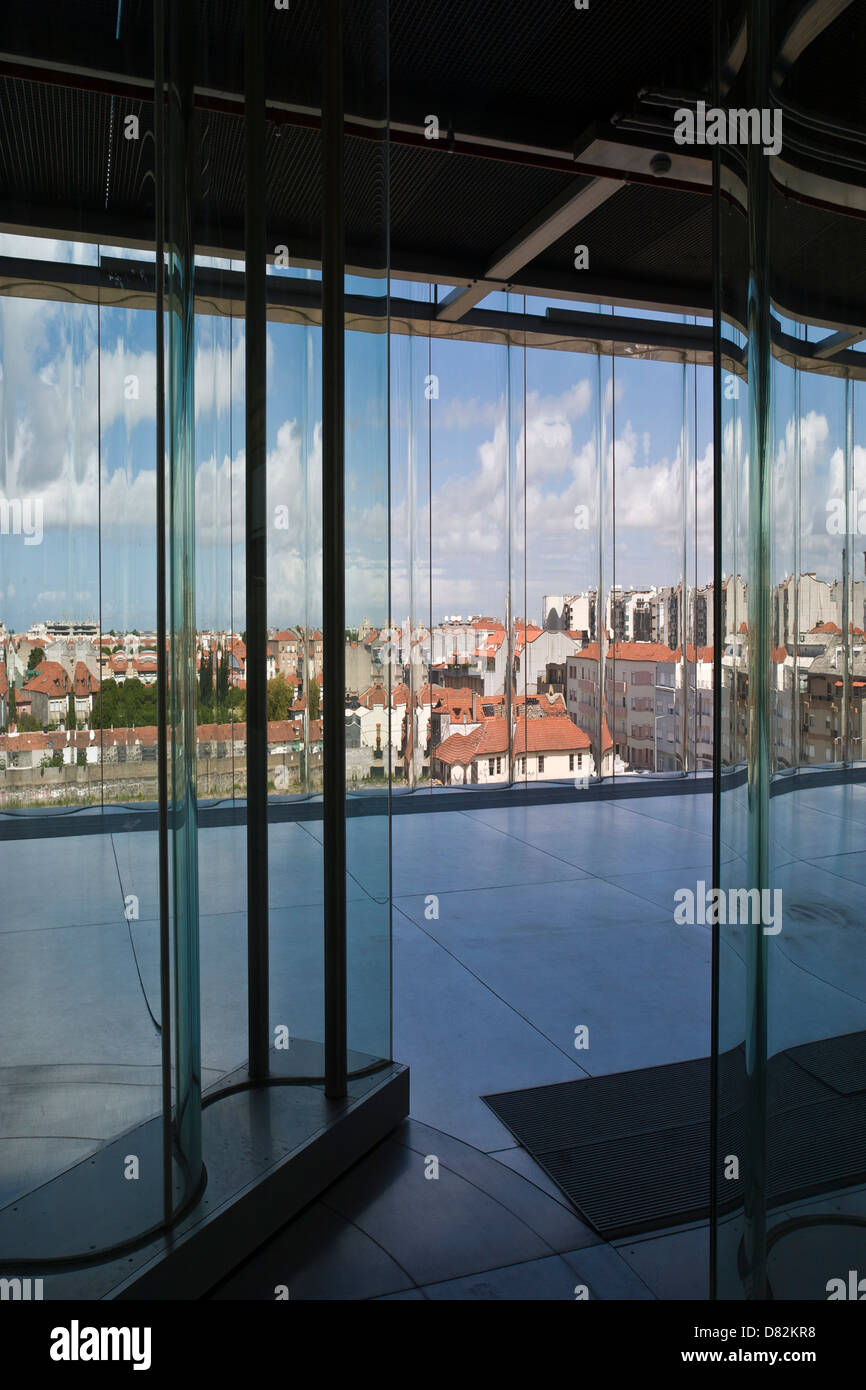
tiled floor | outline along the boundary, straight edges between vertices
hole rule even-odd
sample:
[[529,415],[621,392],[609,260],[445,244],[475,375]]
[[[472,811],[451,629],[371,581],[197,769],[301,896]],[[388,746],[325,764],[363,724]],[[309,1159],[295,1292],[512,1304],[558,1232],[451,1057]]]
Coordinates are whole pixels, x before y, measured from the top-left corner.
[[[699,1227],[603,1244],[480,1099],[484,1094],[708,1055],[711,935],[707,926],[679,926],[673,921],[674,891],[711,879],[711,798],[693,794],[577,804],[474,809],[468,792],[464,810],[399,814],[393,820],[394,1056],[411,1067],[411,1119],[237,1272],[214,1296],[272,1299],[276,1284],[287,1284],[292,1298],[574,1299],[581,1286],[597,1298],[693,1298],[707,1291],[707,1230]],[[151,1013],[158,1001],[154,836],[125,834],[51,841],[49,892],[42,841],[0,843],[6,910],[0,922],[1,1055],[0,1136],[4,1194],[97,1145],[103,1135],[152,1112],[159,1056]],[[785,896],[785,931],[769,940],[771,1050],[866,1026],[866,975],[861,894],[865,879],[866,789],[823,788],[774,800],[777,875]],[[206,1081],[240,1063],[245,1052],[245,850],[242,829],[226,828],[201,832],[203,1050]],[[296,823],[271,827],[272,1010],[300,1036],[321,1036],[321,827]],[[355,994],[355,1033],[374,1049],[387,987],[387,938],[382,933],[384,843],[380,821],[350,822],[351,910],[365,983]],[[743,998],[742,942],[733,931],[722,950],[722,994],[735,1037]],[[726,863],[735,875],[743,839],[741,814],[732,796],[722,819]],[[59,1055],[81,1068],[79,1091],[55,1071]],[[575,1028],[589,1027],[589,1049],[574,1049]],[[123,908],[134,893],[140,916],[127,924]]]

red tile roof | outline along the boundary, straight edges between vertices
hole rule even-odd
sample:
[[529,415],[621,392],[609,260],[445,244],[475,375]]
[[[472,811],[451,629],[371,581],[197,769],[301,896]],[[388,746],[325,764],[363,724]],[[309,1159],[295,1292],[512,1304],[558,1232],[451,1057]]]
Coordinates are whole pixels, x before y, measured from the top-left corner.
[[65,670],[58,662],[48,661],[41,664],[35,677],[25,684],[24,688],[32,693],[44,693],[55,699],[69,693],[70,686],[69,679]]
[[388,693],[384,686],[380,682],[376,682],[359,696],[359,703],[370,709],[379,706],[388,706]]
[[99,688],[98,682],[84,662],[78,661],[75,667],[73,682],[73,688],[76,698],[82,699],[98,692]]
[[[628,642],[624,641],[611,643],[608,648],[606,657],[607,661],[673,662],[677,660],[677,652],[660,643],[644,642]],[[572,658],[598,660],[598,642],[593,642],[575,652]]]
[[567,717],[541,720],[520,720],[514,729],[513,752],[516,757],[531,751],[539,753],[562,751],[572,752],[589,749],[591,745],[590,737]]
[[[529,752],[536,753],[571,752],[587,750],[591,747],[590,737],[567,717],[539,719],[520,719],[515,726],[512,747],[513,755],[519,756]],[[507,721],[500,715],[488,719],[477,729],[467,734],[453,733],[434,750],[434,758],[451,765],[467,765],[477,759],[505,754],[508,748]]]

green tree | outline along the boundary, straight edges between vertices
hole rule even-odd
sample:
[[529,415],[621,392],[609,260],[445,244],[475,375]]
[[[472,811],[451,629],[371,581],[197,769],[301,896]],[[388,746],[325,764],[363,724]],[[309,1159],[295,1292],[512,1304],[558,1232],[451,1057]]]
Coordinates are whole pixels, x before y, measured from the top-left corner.
[[218,655],[216,686],[216,700],[218,705],[226,703],[229,689],[229,657],[227,651],[221,650]]
[[293,698],[293,692],[282,674],[278,674],[267,683],[267,712],[269,721],[286,720],[290,718]]
[[70,692],[68,696],[66,724],[67,730],[73,731],[77,729],[77,724],[74,693]]
[[98,697],[95,702],[91,717],[91,727],[105,729],[118,726],[120,722],[118,713],[119,709],[119,688],[115,678],[109,678],[102,681]]
[[199,675],[199,698],[202,705],[207,706],[211,704],[213,696],[213,656],[211,651],[202,652]]
[[315,678],[312,678],[309,685],[309,718],[311,721],[319,718],[320,700],[321,693],[319,684]]
[[31,651],[28,661],[28,669],[36,672],[41,664],[45,662],[45,653],[42,647],[36,645]]
[[246,717],[246,701],[245,692],[236,688],[231,688],[225,705],[220,707],[220,722],[243,722]]
[[13,681],[9,691],[8,712],[9,724],[16,722],[17,707],[16,700],[16,688]]
[[120,707],[122,715],[121,722],[126,728],[133,727],[156,725],[156,687],[146,686],[137,677],[126,680],[120,688]]

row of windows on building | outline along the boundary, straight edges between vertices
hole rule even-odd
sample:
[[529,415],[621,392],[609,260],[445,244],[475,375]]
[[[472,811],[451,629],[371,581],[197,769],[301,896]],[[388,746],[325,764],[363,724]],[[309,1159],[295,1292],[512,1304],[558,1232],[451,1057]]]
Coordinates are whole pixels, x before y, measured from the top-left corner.
[[[583,765],[583,754],[569,754],[569,772],[581,771]],[[488,759],[488,768],[490,777],[502,773],[502,757]],[[518,772],[525,774],[527,770],[527,757],[524,756],[518,760]],[[538,772],[543,774],[545,767],[545,755],[538,755]]]

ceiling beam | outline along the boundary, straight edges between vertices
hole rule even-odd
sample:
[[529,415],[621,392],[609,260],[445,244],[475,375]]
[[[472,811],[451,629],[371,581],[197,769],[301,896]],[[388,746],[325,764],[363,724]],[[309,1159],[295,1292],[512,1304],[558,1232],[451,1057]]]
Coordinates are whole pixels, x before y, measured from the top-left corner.
[[578,187],[566,190],[539,213],[534,219],[499,248],[492,258],[482,278],[467,288],[455,290],[444,300],[437,313],[439,320],[456,322],[492,289],[505,287],[511,283],[518,271],[531,262],[598,208],[623,186],[622,180],[596,178],[587,183],[581,179]]
[[817,359],[828,359],[835,356],[841,351],[852,346],[866,338],[866,329],[853,331],[849,330],[841,330],[830,335],[813,346],[812,356]]
[[[682,363],[713,364],[712,327],[610,314],[549,309],[546,315],[486,309],[471,309],[458,325],[437,319],[435,303],[391,297],[388,324],[393,334],[498,344],[506,340],[524,347]],[[154,305],[153,263],[106,257],[98,267],[0,257],[0,296],[153,311]],[[321,282],[283,276],[267,276],[267,316],[270,323],[321,326]],[[774,356],[789,366],[834,376],[866,380],[866,355],[841,346],[833,360],[818,360],[814,344],[786,334],[774,324],[772,346]],[[244,317],[244,273],[201,268],[196,271],[195,313],[205,315]],[[377,296],[346,295],[346,330],[381,333],[386,312],[385,300]],[[743,373],[742,352],[731,341],[723,340],[723,369]]]
[[789,28],[777,53],[773,73],[773,85],[778,88],[783,82],[788,72],[807,47],[818,38],[835,19],[848,8],[853,0],[808,0]]

